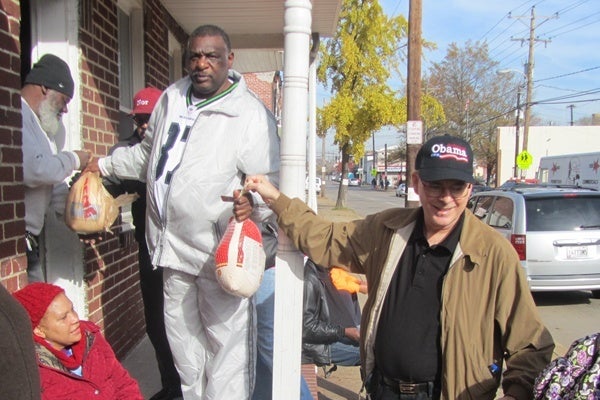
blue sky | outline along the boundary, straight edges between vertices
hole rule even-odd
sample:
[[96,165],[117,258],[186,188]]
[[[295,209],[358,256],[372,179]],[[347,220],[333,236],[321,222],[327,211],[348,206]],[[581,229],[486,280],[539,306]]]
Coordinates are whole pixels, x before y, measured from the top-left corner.
[[[537,42],[534,53],[533,101],[546,102],[554,101],[559,104],[541,104],[533,106],[532,113],[546,122],[551,121],[553,125],[570,125],[571,110],[568,106],[572,104],[574,120],[600,112],[600,0],[594,0],[422,0],[423,6],[422,34],[424,39],[437,43],[437,50],[425,51],[422,73],[426,74],[431,63],[440,61],[444,58],[449,43],[455,43],[461,47],[468,41],[487,41],[491,58],[501,63],[499,69],[512,69],[523,71],[528,52],[528,43],[510,39],[528,38],[532,6],[535,6],[536,26],[536,38],[549,42]],[[401,14],[408,18],[409,0],[379,0],[385,11],[389,16]],[[381,132],[376,135],[376,147],[393,144],[398,135],[392,132]],[[318,97],[323,98],[328,95],[320,89]],[[581,93],[586,91],[592,92],[586,96]]]

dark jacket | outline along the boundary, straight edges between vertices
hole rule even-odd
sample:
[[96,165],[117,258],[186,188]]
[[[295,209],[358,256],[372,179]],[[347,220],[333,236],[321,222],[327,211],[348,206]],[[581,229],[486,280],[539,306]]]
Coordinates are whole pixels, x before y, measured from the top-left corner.
[[36,363],[31,323],[28,314],[18,301],[0,284],[0,348],[2,360],[0,364],[0,397],[4,399],[19,400],[40,400],[40,381]]
[[[104,180],[105,185],[110,194],[114,197],[124,193],[136,193],[140,196],[131,205],[131,211],[134,227],[135,225],[135,238],[137,242],[145,244],[146,207],[146,183],[135,180],[120,180],[114,177],[105,177]],[[128,138],[119,142],[109,150],[110,155],[116,148],[132,146],[142,141],[136,130],[134,129],[133,134]]]
[[331,353],[329,344],[342,340],[345,336],[345,331],[344,327],[337,325],[333,325],[329,323],[330,319],[324,284],[320,279],[317,272],[317,267],[311,260],[307,260],[304,271],[304,291],[303,324],[303,339],[302,364],[313,363],[319,366],[331,364]]
[[57,357],[52,354],[48,349],[41,345],[36,343],[36,350],[41,380],[42,400],[80,400],[84,399],[107,400],[143,400],[138,384],[129,374],[117,359],[111,347],[101,334],[97,325],[87,321],[79,321],[83,327],[84,333],[81,340],[86,340],[86,347],[83,359],[82,370],[82,377],[71,372],[64,367]]

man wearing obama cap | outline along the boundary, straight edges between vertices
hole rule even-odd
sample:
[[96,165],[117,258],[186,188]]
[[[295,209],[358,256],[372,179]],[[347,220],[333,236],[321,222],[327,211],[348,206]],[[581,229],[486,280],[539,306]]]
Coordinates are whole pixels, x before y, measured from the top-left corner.
[[27,268],[29,281],[45,281],[46,275],[40,259],[40,252],[44,249],[39,243],[46,214],[51,211],[63,213],[68,189],[65,181],[74,171],[84,169],[91,156],[91,152],[84,150],[67,151],[60,148],[59,142],[64,144],[64,140],[57,140],[58,133],[64,133],[61,116],[68,111],[67,105],[74,95],[74,83],[69,67],[65,61],[52,54],[46,54],[35,63],[26,78],[21,91],[22,125],[23,178],[25,189],[25,208]]
[[473,152],[469,143],[460,138],[446,135],[431,138],[419,149],[411,182],[422,203],[420,208],[393,208],[351,222],[331,222],[314,214],[301,200],[288,198],[261,176],[248,177],[245,188],[259,193],[277,215],[279,227],[303,253],[320,265],[346,265],[352,272],[365,274],[368,282],[368,300],[363,309],[361,328],[361,367],[366,386],[372,400],[408,399],[494,399],[501,383],[505,399],[530,399],[535,378],[550,360],[554,346],[551,336],[540,319],[517,254],[507,240],[480,221],[466,207],[473,181]]

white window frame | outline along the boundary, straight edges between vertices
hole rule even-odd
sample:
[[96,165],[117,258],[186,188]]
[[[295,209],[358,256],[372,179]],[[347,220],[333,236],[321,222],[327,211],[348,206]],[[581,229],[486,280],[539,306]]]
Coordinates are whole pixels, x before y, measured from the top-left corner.
[[[121,82],[122,78],[121,70],[119,70],[119,78],[120,82],[119,87],[119,113],[130,114],[132,110],[133,97],[135,93],[144,87],[145,68],[144,57],[144,40],[143,15],[142,2],[139,0],[118,0],[117,5],[119,10],[118,15],[118,21],[122,13],[128,17],[128,29],[123,32],[119,31],[119,46],[121,42],[121,35],[127,35],[125,39],[128,43],[128,54],[123,54],[122,49],[119,47],[119,68],[128,68],[128,77],[129,81],[125,84]],[[121,208],[121,228],[123,232],[134,229],[133,220],[131,213],[131,206],[128,205]],[[124,89],[128,93],[122,93]]]
[[178,80],[183,77],[182,70],[182,47],[173,34],[169,30],[168,37],[169,65],[169,74],[170,84]]
[[[120,103],[119,110],[127,114],[131,112],[131,103],[134,94],[144,87],[145,66],[144,59],[144,39],[142,2],[139,0],[119,0],[117,4],[119,10],[129,17],[129,29],[125,32],[119,32],[119,35],[127,34],[129,38],[129,58],[126,59],[127,65],[123,62],[125,58],[119,48],[119,68],[129,68],[129,81],[127,85],[131,90],[126,93],[119,93]],[[126,86],[122,84],[119,85],[121,89]],[[121,79],[121,72],[118,77]]]

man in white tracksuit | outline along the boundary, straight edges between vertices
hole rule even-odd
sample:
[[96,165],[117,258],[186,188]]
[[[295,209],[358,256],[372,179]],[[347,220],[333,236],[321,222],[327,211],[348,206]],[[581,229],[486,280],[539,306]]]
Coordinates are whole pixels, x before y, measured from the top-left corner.
[[[159,100],[151,116],[145,138],[140,144],[115,150],[112,156],[93,162],[90,170],[99,169],[103,175],[114,175],[120,178],[138,179],[147,181],[147,240],[153,265],[164,269],[165,324],[176,367],[181,377],[184,399],[244,400],[250,397],[254,383],[255,341],[254,307],[251,299],[236,297],[224,291],[216,280],[214,253],[229,218],[233,216],[232,203],[222,202],[220,195],[229,195],[241,187],[243,174],[267,173],[274,181],[278,177],[279,161],[279,141],[274,118],[257,97],[249,91],[241,75],[231,69],[234,58],[228,36],[220,27],[207,25],[197,28],[190,36],[186,55],[189,75],[167,88]],[[258,221],[267,219],[272,213],[259,199],[248,194],[235,201],[254,203],[252,219]]]

